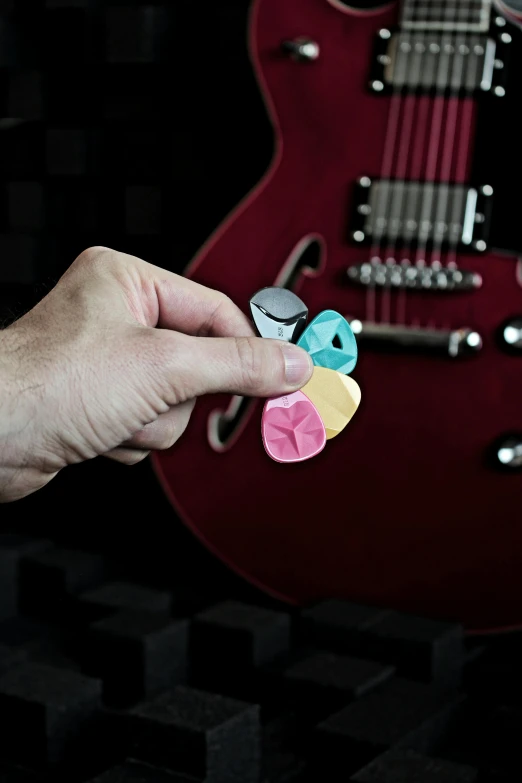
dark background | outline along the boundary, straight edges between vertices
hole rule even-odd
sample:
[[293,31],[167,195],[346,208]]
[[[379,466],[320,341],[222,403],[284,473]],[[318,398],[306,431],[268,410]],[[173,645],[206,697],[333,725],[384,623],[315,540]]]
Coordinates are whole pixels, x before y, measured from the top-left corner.
[[[267,169],[272,153],[272,133],[249,63],[246,41],[249,0],[177,0],[172,4],[83,0],[42,0],[25,3],[3,1],[0,5],[0,139],[0,322],[6,325],[38,301],[82,250],[92,245],[110,246],[180,273],[203,242]],[[255,594],[210,557],[178,521],[158,485],[148,462],[129,468],[101,459],[63,471],[50,485],[33,496],[0,510],[3,528],[38,532],[64,543],[114,554],[147,578],[171,584],[188,576],[207,577],[216,591],[223,584]],[[510,69],[509,100],[497,102],[495,112],[484,108],[476,152],[476,176],[494,185],[496,193],[492,235],[493,246],[522,250],[518,196],[522,174],[517,93],[521,71],[518,52]]]
[[[171,3],[81,0],[0,0],[0,171],[0,322],[6,326],[36,303],[84,248],[99,244],[127,252],[180,273],[205,239],[262,175],[271,160],[272,135],[246,53],[247,0],[177,0]],[[57,546],[102,553],[116,577],[161,588],[189,603],[187,615],[224,597],[276,606],[232,574],[206,552],[178,520],[163,495],[148,461],[130,468],[101,458],[63,471],[48,487],[21,501],[0,507],[0,532],[14,531],[52,540]],[[434,674],[439,657],[441,673],[464,670],[463,686],[469,698],[452,743],[436,750],[439,756],[486,770],[479,778],[462,771],[458,780],[503,783],[520,778],[519,738],[522,725],[521,643],[518,636],[468,643],[453,653],[443,646],[459,636],[459,628],[392,615],[382,639],[353,638],[361,658],[372,658],[376,641],[385,647],[384,662],[398,663],[405,691],[415,702],[416,667],[426,665],[429,697],[444,687]],[[522,249],[519,197],[522,168],[520,153],[519,80],[522,70],[516,61],[510,73],[510,99],[502,102],[494,113],[483,112],[476,159],[497,191],[492,240],[497,247]],[[324,671],[304,676],[304,697],[312,706],[323,685],[330,695],[346,691],[346,672],[330,662]],[[457,781],[456,769],[428,761],[415,781]],[[66,672],[72,664],[59,643],[37,656]],[[231,636],[225,613],[216,623],[215,637],[226,660]],[[264,638],[265,618],[244,621],[238,633]],[[26,569],[12,579],[37,598],[40,584]],[[408,701],[396,704],[389,725],[413,714]],[[290,774],[267,774],[263,781],[285,783],[302,779]],[[81,601],[69,605],[60,625],[74,623]],[[383,709],[376,703],[366,716],[370,728],[380,722]],[[351,662],[346,670],[358,682],[371,677]],[[0,782],[35,779],[2,776],[5,749],[0,740]],[[0,712],[10,718],[13,708],[0,687]],[[8,641],[9,631],[3,622],[0,645],[22,646],[20,640]],[[37,729],[28,730],[28,749],[41,741]],[[319,647],[331,645],[319,621]],[[286,762],[286,769],[296,769],[302,751]],[[347,630],[352,618],[349,604],[343,615]],[[419,721],[432,724],[429,705]],[[398,781],[382,775],[359,780]],[[228,694],[220,672],[217,690]],[[314,780],[334,780],[333,775],[320,773]],[[43,573],[41,584],[49,588],[50,574]],[[202,668],[215,663],[211,651]],[[86,780],[84,769],[73,780]],[[274,737],[285,734],[276,726]]]
[[[171,7],[122,3],[46,2],[29,15],[15,2],[10,17],[4,17],[4,33],[0,41],[0,64],[9,66],[0,75],[1,116],[22,117],[22,121],[3,121],[0,133],[0,164],[2,175],[0,231],[0,317],[5,325],[37,302],[81,251],[92,245],[103,245],[136,255],[175,272],[181,272],[203,241],[260,177],[270,162],[273,139],[249,64],[246,43],[248,0],[224,3],[177,1]],[[50,485],[33,496],[0,509],[2,528],[37,532],[64,544],[112,553],[135,574],[152,581],[174,584],[179,580],[207,578],[216,594],[232,578],[178,522],[147,462],[130,468],[102,459],[63,471]]]

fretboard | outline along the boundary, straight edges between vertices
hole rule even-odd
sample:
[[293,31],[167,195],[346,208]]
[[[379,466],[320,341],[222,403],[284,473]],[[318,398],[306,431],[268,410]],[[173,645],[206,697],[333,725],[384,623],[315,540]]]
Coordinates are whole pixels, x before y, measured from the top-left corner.
[[485,31],[489,28],[492,0],[403,0],[401,19],[401,26],[405,29],[433,29],[453,31]]

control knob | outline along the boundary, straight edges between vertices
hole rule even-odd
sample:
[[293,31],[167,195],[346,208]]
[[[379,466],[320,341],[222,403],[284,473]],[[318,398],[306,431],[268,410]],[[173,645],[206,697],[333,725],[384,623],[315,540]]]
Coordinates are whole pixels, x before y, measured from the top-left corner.
[[511,353],[522,353],[522,317],[514,317],[504,322],[499,329],[499,337],[502,347]]
[[307,37],[300,37],[293,40],[285,41],[282,44],[282,50],[295,60],[302,62],[312,62],[318,59],[320,52],[320,48],[317,42]]
[[498,468],[509,471],[522,470],[522,434],[518,434],[506,435],[501,438],[494,444],[492,455]]

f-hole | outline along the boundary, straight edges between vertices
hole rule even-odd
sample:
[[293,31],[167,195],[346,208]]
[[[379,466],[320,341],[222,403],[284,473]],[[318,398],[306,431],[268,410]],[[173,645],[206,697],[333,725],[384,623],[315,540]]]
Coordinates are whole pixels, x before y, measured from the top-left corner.
[[317,275],[321,268],[323,256],[323,244],[321,238],[311,236],[305,238],[298,243],[290,255],[273,284],[290,290],[297,291],[300,282],[301,276],[313,276]]
[[226,410],[216,410],[211,413],[208,420],[208,439],[212,448],[217,451],[223,451],[230,447],[241,432],[242,428],[246,423],[254,406],[255,400],[251,398],[236,395],[231,398],[230,403]]
[[[256,399],[248,398],[236,395],[232,397],[226,410],[214,410],[209,416],[207,429],[209,445],[216,451],[224,451],[230,448],[240,435],[255,407]],[[322,238],[317,236],[307,236],[297,244],[285,263],[273,284],[291,290],[296,290],[299,286],[301,276],[315,276],[320,272],[323,261],[323,245]]]

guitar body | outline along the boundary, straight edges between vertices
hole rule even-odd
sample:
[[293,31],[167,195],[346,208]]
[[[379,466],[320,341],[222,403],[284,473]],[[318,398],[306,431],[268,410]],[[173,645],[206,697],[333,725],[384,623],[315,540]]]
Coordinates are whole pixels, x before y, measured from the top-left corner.
[[[346,431],[310,462],[284,466],[270,460],[264,452],[259,429],[263,401],[254,401],[225,445],[217,441],[216,412],[230,410],[231,397],[223,395],[199,399],[188,432],[173,449],[153,456],[155,470],[176,511],[206,546],[238,573],[274,596],[299,604],[331,596],[461,621],[472,631],[522,625],[522,476],[492,468],[487,457],[491,445],[502,434],[522,431],[522,360],[499,349],[494,337],[500,323],[522,311],[522,295],[515,257],[493,253],[458,253],[458,266],[481,274],[484,284],[477,290],[448,294],[408,292],[405,319],[410,324],[447,328],[471,327],[483,337],[482,351],[468,358],[376,352],[362,348],[353,376],[362,388],[362,405]],[[309,307],[310,317],[330,308],[363,320],[368,317],[368,293],[347,283],[346,269],[368,258],[368,251],[349,240],[354,183],[362,176],[376,176],[381,169],[391,98],[371,93],[366,85],[377,30],[396,24],[398,9],[391,5],[379,11],[359,12],[322,0],[256,0],[251,15],[251,52],[253,64],[277,136],[276,155],[265,177],[209,240],[189,268],[188,277],[227,293],[246,313],[250,296],[260,288],[282,282],[310,239],[319,240],[321,253],[319,268],[298,270],[292,287]],[[319,43],[321,55],[314,63],[299,63],[281,54],[281,41],[307,35]],[[379,321],[380,301],[377,293],[375,319]]]

